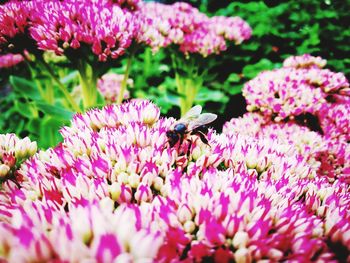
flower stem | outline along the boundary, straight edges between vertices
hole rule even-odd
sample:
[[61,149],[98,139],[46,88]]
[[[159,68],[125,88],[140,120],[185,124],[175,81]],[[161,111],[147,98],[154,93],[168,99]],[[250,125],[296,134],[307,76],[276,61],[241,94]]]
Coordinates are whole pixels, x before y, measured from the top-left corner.
[[[195,73],[195,64],[192,60],[188,65],[187,61],[183,61],[182,58],[178,59],[173,55],[172,57],[173,65],[175,72],[175,80],[177,88],[177,91],[180,96],[180,106],[181,116],[184,116],[188,110],[192,107],[197,94],[203,82],[202,77]],[[186,75],[179,73],[179,69],[186,72]]]
[[39,59],[39,60],[57,84],[61,92],[62,92],[66,99],[68,101],[72,108],[74,110],[77,112],[81,112],[81,110],[77,104],[75,102],[73,98],[69,92],[66,88],[58,78],[55,74],[52,69],[48,63],[46,63],[44,59]]
[[124,97],[124,94],[126,90],[127,83],[128,77],[129,79],[129,74],[131,66],[131,64],[133,57],[133,51],[128,58],[127,63],[126,70],[125,68],[124,76],[122,81],[121,86],[116,103],[117,104],[121,104]]
[[96,76],[95,75],[89,64],[81,60],[80,60],[78,64],[79,77],[79,81],[82,89],[82,94],[84,109],[88,109],[94,106],[96,106],[97,98]]

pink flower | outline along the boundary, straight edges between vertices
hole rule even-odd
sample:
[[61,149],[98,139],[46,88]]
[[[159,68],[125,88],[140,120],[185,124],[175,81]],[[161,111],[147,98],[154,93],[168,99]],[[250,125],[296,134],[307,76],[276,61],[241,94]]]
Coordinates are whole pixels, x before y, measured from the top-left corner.
[[254,79],[246,83],[243,90],[243,94],[246,98],[248,104],[247,109],[250,111],[260,111],[266,117],[270,117],[277,121],[292,119],[303,114],[311,114],[315,116],[326,103],[330,96],[339,95],[348,95],[350,90],[348,81],[342,73],[336,73],[332,72],[327,69],[321,69],[317,67],[304,68],[284,67],[285,68],[262,72]]
[[[350,200],[347,183],[338,176],[331,181],[317,173],[315,167],[311,167],[306,156],[314,153],[307,146],[317,149],[317,134],[295,124],[269,124],[265,119],[247,114],[248,119],[257,123],[268,137],[261,137],[256,125],[248,132],[251,137],[234,133],[217,134],[210,129],[207,136],[210,147],[193,134],[187,137],[193,143],[188,153],[189,141],[172,148],[167,143],[166,132],[174,125],[175,119],[159,118],[159,109],[148,101],[131,101],[120,105],[112,105],[74,116],[71,127],[62,128],[64,141],[55,148],[40,152],[22,165],[18,172],[22,179],[18,184],[4,182],[0,197],[0,232],[7,235],[0,237],[0,248],[7,247],[6,260],[11,259],[21,236],[16,230],[22,229],[28,244],[42,244],[45,254],[35,251],[23,243],[20,247],[20,256],[29,248],[31,260],[49,260],[74,261],[79,260],[118,261],[198,261],[219,259],[245,261],[267,259],[273,261],[302,260],[333,260],[336,256],[335,244],[344,250],[348,249],[348,213]],[[242,119],[226,125],[238,125],[241,120],[249,128],[248,121]],[[303,143],[297,141],[298,135]]]
[[40,49],[53,51],[59,55],[68,52],[68,57],[71,51],[82,49],[86,46],[97,56],[100,61],[105,61],[109,58],[116,58],[124,54],[126,49],[130,46],[135,29],[132,20],[132,15],[128,12],[123,10],[117,5],[107,2],[87,1],[89,2],[75,1],[71,2],[67,1],[63,2],[57,1],[51,2],[40,2],[36,3],[35,10],[41,11],[33,14],[33,22],[30,30],[32,38],[36,41]]
[[245,40],[249,39],[251,35],[251,29],[247,23],[238,17],[227,18],[225,17],[216,17],[210,18],[195,8],[184,2],[178,2],[172,5],[166,5],[152,2],[150,3],[144,3],[141,7],[138,18],[140,30],[136,37],[137,42],[146,44],[152,48],[154,52],[171,44],[179,45],[179,50],[187,55],[191,53],[198,53],[205,57],[212,54],[218,54],[226,49],[226,40],[233,41],[238,44]]
[[[104,75],[97,81],[97,87],[99,91],[105,99],[107,103],[111,103],[116,102],[118,94],[119,94],[124,75],[112,73],[108,73]],[[127,83],[128,87],[133,85],[133,80],[128,78]],[[124,99],[128,99],[130,95],[127,89],[124,95]]]
[[283,67],[303,68],[310,68],[314,67],[319,68],[324,68],[327,62],[325,59],[323,59],[319,56],[316,57],[309,54],[304,54],[300,56],[292,56],[287,58],[283,63]]
[[325,135],[326,136],[333,139],[340,139],[346,141],[350,141],[350,121],[349,117],[350,113],[350,101],[343,103],[329,103],[324,105],[324,106],[320,111],[318,115],[320,121],[320,125]]
[[29,138],[27,137],[23,139],[18,138],[15,134],[0,134],[0,183],[6,179],[17,180],[14,171],[17,169],[16,164],[20,164],[26,159],[35,154],[37,150],[37,146],[36,142],[31,142]]
[[[8,50],[13,53],[21,53],[25,49],[30,49],[34,46],[32,42],[26,34],[28,29],[30,25],[29,20],[30,22],[31,13],[33,5],[32,1],[10,1],[0,6],[0,24],[2,25],[0,31],[0,50]],[[18,56],[15,60],[19,60]]]
[[7,54],[5,55],[1,55],[0,58],[0,68],[10,68],[24,61],[24,59],[22,55],[18,54]]
[[300,154],[314,170],[318,170],[320,163],[318,159],[319,154],[327,149],[326,143],[321,135],[315,132],[311,131],[306,127],[300,126],[294,122],[284,123],[275,123],[264,120],[263,116],[256,113],[247,113],[241,118],[233,118],[223,126],[223,133],[228,134],[234,134],[247,135],[259,139],[270,138],[271,140],[275,140],[282,144],[286,145],[286,148],[291,150],[289,145],[293,145],[295,154]]

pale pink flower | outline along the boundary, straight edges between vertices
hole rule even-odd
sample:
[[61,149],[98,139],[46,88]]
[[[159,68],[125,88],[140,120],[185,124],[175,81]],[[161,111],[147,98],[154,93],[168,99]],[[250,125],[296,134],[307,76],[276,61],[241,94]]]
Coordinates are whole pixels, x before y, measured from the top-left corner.
[[296,56],[292,56],[285,59],[283,63],[283,67],[303,68],[310,68],[314,67],[319,68],[325,68],[323,67],[327,64],[327,60],[323,59],[319,56],[316,57],[309,54],[302,54],[304,55]]
[[[120,74],[111,73],[107,73],[102,76],[97,82],[97,88],[102,95],[108,103],[111,103],[116,102],[118,94],[119,94],[121,87],[122,82],[124,78],[124,75]],[[132,78],[127,80],[127,85],[132,87],[133,86],[133,82]],[[130,95],[127,89],[124,95],[124,99],[128,99]]]
[[257,77],[246,83],[243,89],[243,94],[247,101],[249,111],[260,111],[266,117],[270,117],[276,121],[292,119],[303,114],[311,114],[315,116],[327,102],[331,96],[350,95],[349,83],[343,74],[332,72],[327,69],[321,69],[317,67],[305,68],[284,67],[286,68],[277,69],[260,73]]
[[24,59],[22,55],[18,54],[9,54],[11,53],[4,55],[0,55],[0,68],[10,68],[17,65],[18,64],[24,61]]

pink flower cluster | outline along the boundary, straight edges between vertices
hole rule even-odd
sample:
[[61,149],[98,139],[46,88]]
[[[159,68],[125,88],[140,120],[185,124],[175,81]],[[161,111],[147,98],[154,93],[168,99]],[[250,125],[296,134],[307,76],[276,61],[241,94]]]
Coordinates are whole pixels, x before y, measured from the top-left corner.
[[102,2],[66,1],[49,1],[37,2],[35,8],[41,11],[33,13],[32,18],[33,23],[30,29],[31,35],[40,49],[52,51],[59,55],[64,53],[69,56],[69,49],[76,50],[86,46],[98,57],[100,61],[106,61],[109,57],[116,58],[125,53],[125,50],[130,46],[135,29],[132,19],[132,15],[128,12],[123,10],[117,5]]
[[[67,0],[41,1],[11,1],[0,7],[0,23],[5,25],[0,32],[0,45],[4,47],[12,47],[21,52],[26,45],[46,51],[53,51],[59,55],[65,54],[69,57],[74,50],[83,53],[90,49],[101,61],[105,61],[109,58],[115,59],[122,55],[131,44],[133,40],[140,44],[146,44],[156,51],[160,48],[175,44],[180,45],[180,50],[186,54],[193,53],[200,53],[203,57],[214,53],[216,54],[226,49],[226,40],[233,41],[238,44],[251,37],[251,29],[245,21],[238,17],[216,17],[210,18],[192,6],[183,2],[179,2],[172,5],[167,5],[151,2],[144,2],[140,0],[96,1]],[[21,42],[21,38],[27,40]]]
[[4,55],[0,55],[0,68],[10,68],[24,61],[24,59],[22,55],[20,54],[12,54],[11,53]]
[[[98,90],[109,104],[110,103],[116,102],[118,94],[119,94],[121,88],[121,84],[123,80],[124,76],[125,75],[112,73],[107,73],[102,76],[97,82],[97,88]],[[133,86],[133,82],[132,78],[127,80],[127,85],[129,86]],[[124,95],[124,99],[125,99],[129,98],[129,93],[127,89]]]
[[310,67],[324,68],[327,63],[327,61],[318,56],[316,57],[313,56],[309,54],[304,54],[300,56],[292,56],[287,58],[283,63],[283,67],[300,68],[312,68]]
[[350,93],[349,84],[343,73],[335,73],[321,68],[326,62],[322,58],[308,55],[287,58],[284,63],[284,68],[272,71],[264,72],[246,84],[244,90],[244,94],[247,100],[247,108],[256,112],[248,113],[240,119],[233,119],[224,125],[224,133],[237,133],[244,134],[258,138],[270,137],[288,145],[294,145],[302,156],[306,157],[308,161],[320,175],[325,176],[332,181],[337,178],[350,183],[350,157],[350,147],[349,143],[350,125],[349,119],[350,111]]
[[16,165],[20,164],[26,159],[35,154],[37,150],[37,146],[36,142],[31,142],[29,138],[27,137],[23,139],[18,138],[15,134],[0,134],[0,182],[9,178],[10,177],[14,176],[13,172],[17,169]]
[[246,22],[238,17],[208,17],[197,9],[183,2],[179,2],[172,5],[166,5],[152,2],[142,4],[139,15],[142,19],[139,20],[141,30],[137,36],[137,41],[143,43],[150,45],[154,51],[171,44],[179,45],[179,50],[187,55],[190,53],[198,53],[205,57],[211,54],[217,54],[226,49],[226,40],[233,41],[238,44],[250,38],[252,30]]
[[336,179],[331,183],[323,177],[319,177],[308,161],[292,146],[268,137],[264,139],[234,134],[217,134],[210,129],[207,136],[210,147],[194,135],[187,136],[192,143],[188,156],[189,141],[170,147],[167,141],[166,133],[176,121],[171,118],[159,118],[159,108],[147,101],[134,100],[117,106],[111,105],[74,116],[70,127],[65,127],[60,131],[65,140],[55,148],[39,152],[23,164],[18,171],[17,185],[10,181],[4,181],[0,195],[0,258],[10,262],[43,261],[73,261],[82,260],[102,262],[168,262],[172,261],[197,262],[208,260],[219,262],[248,262],[266,259],[273,261],[329,261],[338,259],[337,247],[345,251],[350,251],[349,224],[350,198],[348,185]]
[[30,10],[32,9],[33,3],[28,1],[19,2],[15,1],[11,1],[3,5],[0,5],[0,22],[1,26],[0,33],[0,51],[9,49],[11,50],[15,48],[17,44],[28,44],[26,43],[17,43],[21,41],[21,35],[26,34],[29,27]]

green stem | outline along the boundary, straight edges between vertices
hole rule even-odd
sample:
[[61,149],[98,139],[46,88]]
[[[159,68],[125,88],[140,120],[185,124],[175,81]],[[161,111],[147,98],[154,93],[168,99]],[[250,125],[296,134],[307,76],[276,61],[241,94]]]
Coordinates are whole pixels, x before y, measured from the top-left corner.
[[51,76],[57,84],[61,92],[62,92],[66,99],[68,101],[72,108],[74,110],[77,112],[81,112],[80,108],[79,107],[75,102],[73,98],[69,92],[66,88],[58,78],[53,71],[49,64],[43,59],[39,59],[39,60]]
[[42,87],[41,86],[40,82],[35,78],[34,73],[35,72],[30,64],[30,62],[26,60],[25,59],[26,65],[27,65],[31,75],[31,77],[35,82],[41,97],[43,100],[47,100],[46,99],[45,93]]
[[143,74],[144,78],[147,78],[149,75],[149,70],[151,66],[151,54],[152,56],[151,50],[150,48],[146,48],[144,54],[144,63]]
[[89,64],[81,60],[80,60],[78,64],[79,80],[82,90],[82,96],[84,109],[88,109],[92,107],[96,106],[97,100],[97,92],[96,81],[97,77],[93,74],[93,70],[91,69]]
[[47,80],[46,84],[47,82],[46,88],[47,86],[46,91],[46,99],[49,104],[53,105],[54,103],[54,90],[53,85],[49,82]]
[[[173,65],[175,72],[175,79],[177,90],[180,96],[180,106],[181,116],[184,116],[188,110],[192,107],[197,94],[202,84],[202,76],[197,75],[195,61],[191,60],[192,61],[182,61],[181,58],[177,59],[173,54],[172,59]],[[188,75],[184,76],[179,73],[178,68],[181,67],[182,71],[186,71]]]
[[122,81],[121,86],[116,103],[117,104],[121,104],[123,100],[125,91],[126,91],[127,82],[129,77],[130,67],[131,69],[131,64],[133,56],[133,51],[128,58],[127,63],[126,70],[125,68],[124,76]]

